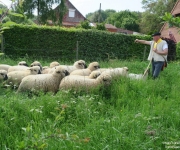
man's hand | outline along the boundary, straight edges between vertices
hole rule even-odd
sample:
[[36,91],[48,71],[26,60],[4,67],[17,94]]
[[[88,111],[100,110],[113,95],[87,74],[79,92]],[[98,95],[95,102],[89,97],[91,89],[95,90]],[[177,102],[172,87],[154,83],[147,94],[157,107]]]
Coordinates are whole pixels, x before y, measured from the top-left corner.
[[137,39],[133,42],[138,43],[138,39]]

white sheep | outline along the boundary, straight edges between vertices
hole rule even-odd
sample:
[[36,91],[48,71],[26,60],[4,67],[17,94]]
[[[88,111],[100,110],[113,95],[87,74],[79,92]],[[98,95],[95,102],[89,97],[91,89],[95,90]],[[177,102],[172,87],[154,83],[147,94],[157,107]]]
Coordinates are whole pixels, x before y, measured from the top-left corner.
[[51,68],[48,66],[43,66],[42,68],[42,72],[40,73],[44,74],[48,74],[52,68]]
[[40,62],[39,61],[35,61],[29,66],[33,67],[31,66],[39,66],[42,72],[42,66]]
[[24,71],[14,71],[10,72],[7,74],[8,78],[8,81],[7,79],[6,83],[16,87],[18,87],[21,82],[21,81],[25,76],[32,75],[41,74],[40,67],[38,66],[34,66],[32,67],[31,67]]
[[10,68],[9,66],[8,73],[14,71],[24,71],[28,69],[29,69],[29,67],[23,66],[11,66]]
[[69,74],[71,75],[78,75],[85,76],[89,76],[91,72],[100,68],[100,67],[98,62],[93,62],[89,64],[88,67],[89,68],[83,69],[79,69],[74,71]]
[[112,76],[112,78],[116,78],[121,76],[125,76],[125,78],[128,74],[128,68],[126,67],[121,67],[123,68],[119,68],[107,69],[107,70],[102,72],[101,74],[108,74]]
[[73,76],[71,76],[71,75],[64,78],[62,80],[59,86],[60,89],[63,90],[69,90],[82,91],[80,90],[88,92],[101,87],[103,86],[107,86],[110,85],[112,79],[110,75],[106,74],[98,76],[96,79],[82,78],[77,78]]
[[20,61],[18,64],[18,65],[23,66],[27,66],[28,68],[28,63],[27,65],[26,61]]
[[4,70],[8,71],[8,69],[12,66],[5,64],[0,64],[0,70]]
[[30,91],[37,91],[41,90],[45,92],[51,92],[56,93],[58,91],[61,80],[66,76],[70,74],[65,69],[60,66],[58,66],[52,74],[46,74],[30,75],[23,78],[21,83],[20,84],[18,89],[17,92]]
[[8,79],[7,75],[7,71],[5,70],[0,70],[0,82],[4,81],[2,80],[7,80]]
[[54,61],[50,63],[50,68],[52,68],[60,65],[60,63],[56,61]]
[[127,77],[131,79],[140,80],[146,80],[147,79],[149,74],[150,74],[150,69],[147,69],[143,74],[139,74],[129,73]]

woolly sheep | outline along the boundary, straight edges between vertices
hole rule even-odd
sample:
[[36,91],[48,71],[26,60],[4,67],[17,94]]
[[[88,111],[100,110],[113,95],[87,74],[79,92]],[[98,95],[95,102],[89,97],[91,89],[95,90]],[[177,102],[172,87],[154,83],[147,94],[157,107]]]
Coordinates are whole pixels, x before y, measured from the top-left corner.
[[18,65],[23,66],[27,66],[28,68],[28,63],[27,65],[26,61],[20,61],[18,64]]
[[0,70],[4,70],[8,71],[8,69],[12,66],[5,64],[0,64]]
[[7,74],[8,78],[9,79],[5,82],[8,84],[12,85],[16,87],[18,87],[21,82],[21,81],[25,76],[32,75],[41,74],[40,67],[38,66],[34,66],[32,67],[31,67],[28,69],[24,71],[14,71],[10,72]]
[[147,79],[150,72],[150,69],[146,70],[143,74],[139,74],[129,73],[128,76],[130,79],[142,80],[146,80]]
[[51,92],[56,93],[58,91],[60,82],[61,82],[62,78],[70,74],[65,69],[60,66],[58,66],[52,74],[46,74],[30,75],[23,78],[21,83],[20,84],[17,92],[30,91],[37,91],[41,90],[45,92]]
[[59,62],[55,61],[54,61],[50,63],[50,68],[52,68],[60,65]]
[[89,76],[91,72],[100,68],[99,63],[97,62],[93,62],[89,64],[88,68],[84,69],[79,69],[74,71],[69,74],[71,75],[78,75],[85,76]]
[[78,69],[82,69],[86,68],[86,64],[84,60],[79,60],[75,62],[74,62],[73,66],[65,65],[59,65],[65,68],[65,70],[66,68],[69,73],[73,72],[73,71]]
[[11,66],[10,68],[9,66],[8,73],[14,71],[24,71],[28,69],[29,69],[29,67],[23,66]]
[[5,70],[0,70],[0,82],[4,81],[2,80],[7,80],[8,79],[7,75],[7,71]]
[[42,66],[40,62],[39,61],[35,61],[29,66],[33,67],[31,66],[39,66],[42,72]]
[[42,74],[48,74],[49,72],[52,68],[49,67],[49,66],[46,66],[42,67]]
[[126,67],[121,67],[123,68],[119,68],[107,69],[107,70],[102,72],[101,74],[108,74],[112,76],[112,78],[115,78],[121,76],[127,76],[128,74],[128,68]]
[[99,88],[103,86],[107,86],[110,85],[111,81],[111,79],[112,79],[110,75],[106,74],[98,76],[96,79],[80,78],[75,78],[72,76],[71,75],[64,78],[62,80],[59,86],[60,89],[63,90],[71,90],[71,89],[76,91],[80,91],[80,90],[88,92],[94,89]]

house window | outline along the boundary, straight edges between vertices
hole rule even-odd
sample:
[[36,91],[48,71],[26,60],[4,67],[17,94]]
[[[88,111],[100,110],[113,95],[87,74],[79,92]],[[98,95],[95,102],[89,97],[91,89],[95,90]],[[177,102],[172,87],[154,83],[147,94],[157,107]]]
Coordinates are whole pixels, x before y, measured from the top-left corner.
[[69,9],[69,17],[75,17],[75,10],[73,9]]

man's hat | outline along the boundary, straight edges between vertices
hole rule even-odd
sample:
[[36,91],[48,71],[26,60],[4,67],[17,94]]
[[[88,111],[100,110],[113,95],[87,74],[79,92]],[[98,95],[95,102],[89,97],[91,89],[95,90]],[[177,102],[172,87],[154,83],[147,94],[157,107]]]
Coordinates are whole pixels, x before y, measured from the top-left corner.
[[152,38],[154,36],[160,36],[162,34],[159,32],[152,34]]

